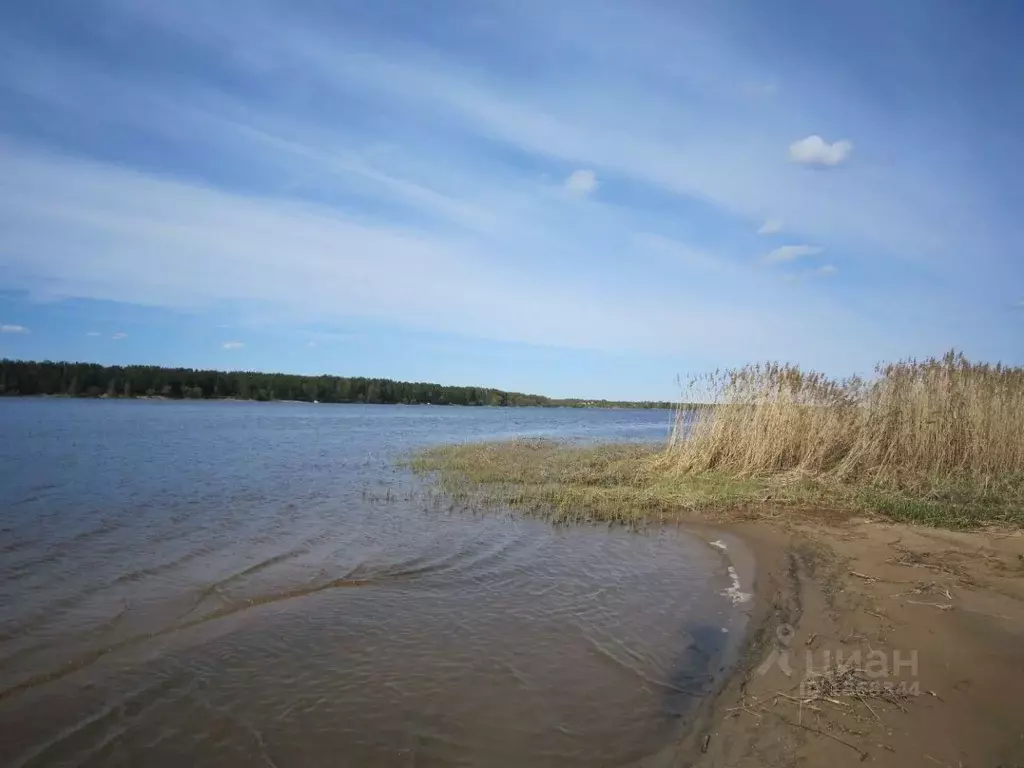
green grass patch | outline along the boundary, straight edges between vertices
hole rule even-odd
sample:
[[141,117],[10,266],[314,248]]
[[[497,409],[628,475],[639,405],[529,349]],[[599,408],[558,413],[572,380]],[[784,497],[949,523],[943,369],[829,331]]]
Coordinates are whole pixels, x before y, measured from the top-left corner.
[[1024,524],[1023,483],[1005,483],[999,488],[949,488],[914,494],[874,486],[843,483],[831,477],[795,472],[745,476],[715,471],[680,472],[661,447],[633,445],[578,445],[545,440],[517,440],[497,443],[471,443],[427,449],[413,457],[412,466],[417,473],[435,475],[443,491],[460,501],[502,506],[562,523],[600,521],[636,526],[694,515],[791,508],[805,513],[876,512],[895,520],[961,530],[989,523],[1019,526]]

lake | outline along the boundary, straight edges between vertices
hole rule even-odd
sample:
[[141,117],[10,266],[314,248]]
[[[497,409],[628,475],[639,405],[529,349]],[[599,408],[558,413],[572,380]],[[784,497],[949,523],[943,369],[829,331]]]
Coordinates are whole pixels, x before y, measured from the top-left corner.
[[560,527],[495,511],[453,509],[401,464],[416,448],[439,443],[524,436],[593,441],[662,441],[672,418],[666,411],[39,399],[0,399],[0,765],[280,766],[580,766],[637,764],[672,746],[695,706],[731,661],[746,619],[728,597],[729,565],[723,554],[681,528],[635,533],[604,526]]

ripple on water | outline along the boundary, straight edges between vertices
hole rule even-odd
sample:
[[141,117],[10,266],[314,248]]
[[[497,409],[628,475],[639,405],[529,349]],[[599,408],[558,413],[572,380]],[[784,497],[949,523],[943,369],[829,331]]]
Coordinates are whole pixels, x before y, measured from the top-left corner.
[[[76,423],[78,441],[107,440],[100,465],[50,478],[4,476],[0,523],[28,548],[0,550],[0,715],[6,726],[0,759],[5,765],[166,765],[338,764],[625,765],[669,744],[728,657],[744,620],[727,593],[735,585],[723,554],[678,530],[640,535],[594,527],[556,529],[538,521],[436,514],[406,494],[386,505],[366,502],[361,487],[415,482],[383,460],[419,444],[511,429],[503,411],[481,409],[477,422],[459,412],[409,408],[397,423],[391,409],[217,404],[63,403],[51,403],[27,420],[0,406],[0,421],[37,460]],[[587,437],[616,429],[603,412],[513,414],[522,429],[571,428],[583,419]],[[0,455],[6,473],[39,473],[22,453]],[[196,454],[184,472],[166,463],[186,447]],[[38,525],[34,527],[32,495],[48,483]],[[56,419],[35,443],[33,422]],[[82,408],[75,420],[61,419],[66,408]],[[650,414],[613,415],[615,419],[640,419]]]

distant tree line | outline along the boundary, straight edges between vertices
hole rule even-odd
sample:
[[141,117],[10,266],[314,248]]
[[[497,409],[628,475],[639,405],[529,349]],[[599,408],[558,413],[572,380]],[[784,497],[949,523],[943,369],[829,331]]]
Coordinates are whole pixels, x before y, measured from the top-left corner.
[[151,397],[174,399],[237,399],[262,401],[281,400],[333,403],[354,403],[521,406],[618,407],[660,408],[672,405],[664,402],[628,402],[554,398],[479,387],[448,386],[419,382],[403,382],[386,379],[321,375],[307,376],[247,371],[222,371],[150,366],[103,366],[96,364],[44,361],[39,362],[2,359],[0,363],[0,395],[12,396],[49,395],[53,396],[118,398]]

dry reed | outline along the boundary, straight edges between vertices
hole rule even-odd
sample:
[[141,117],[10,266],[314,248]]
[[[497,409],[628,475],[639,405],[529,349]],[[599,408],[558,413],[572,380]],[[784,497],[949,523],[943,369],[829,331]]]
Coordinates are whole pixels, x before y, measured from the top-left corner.
[[875,377],[837,380],[790,365],[768,364],[715,373],[692,381],[684,399],[706,405],[680,409],[663,466],[681,472],[723,471],[748,476],[795,472],[863,485],[935,494],[949,488],[968,489],[975,495],[1009,485],[1017,489],[1024,474],[1024,368],[974,363],[952,351],[940,359],[911,360],[877,366]]

